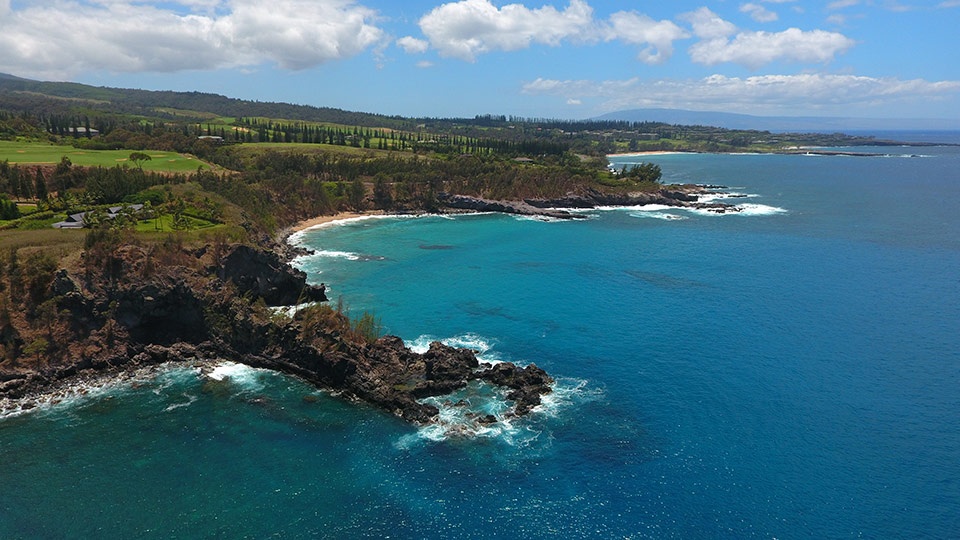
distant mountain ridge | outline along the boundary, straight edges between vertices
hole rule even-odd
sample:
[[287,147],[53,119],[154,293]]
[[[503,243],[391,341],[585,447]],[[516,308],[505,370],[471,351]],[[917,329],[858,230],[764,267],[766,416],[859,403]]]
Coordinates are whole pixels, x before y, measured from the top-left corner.
[[93,109],[154,117],[163,109],[174,109],[188,113],[197,111],[224,116],[262,117],[283,118],[374,127],[407,127],[411,120],[395,116],[349,111],[334,108],[273,102],[264,102],[236,99],[213,93],[164,91],[102,87],[70,82],[49,82],[27,79],[0,72],[0,109],[6,105],[9,110],[32,110],[36,112],[52,112],[51,99],[81,101]]
[[[87,109],[113,114],[139,115],[148,118],[188,120],[200,123],[217,116],[240,117],[261,117],[330,123],[364,127],[382,127],[404,130],[415,130],[419,124],[429,121],[482,122],[484,118],[411,118],[345,110],[328,107],[236,99],[214,93],[131,89],[93,86],[80,83],[36,81],[0,72],[0,109],[38,114],[73,113]],[[960,131],[960,119],[882,119],[872,118],[757,116],[745,114],[674,109],[650,108],[619,111],[584,120],[530,119],[530,121],[562,122],[613,121],[640,122],[657,122],[672,125],[705,126],[736,130],[753,130],[783,133],[875,133],[885,131]]]
[[728,129],[769,131],[776,132],[837,132],[882,130],[886,131],[905,130],[960,130],[960,119],[897,119],[805,116],[801,117],[781,116],[759,116],[744,114],[676,109],[648,108],[612,112],[593,118],[597,120],[614,120],[636,122],[648,121],[682,125],[699,125],[720,127]]

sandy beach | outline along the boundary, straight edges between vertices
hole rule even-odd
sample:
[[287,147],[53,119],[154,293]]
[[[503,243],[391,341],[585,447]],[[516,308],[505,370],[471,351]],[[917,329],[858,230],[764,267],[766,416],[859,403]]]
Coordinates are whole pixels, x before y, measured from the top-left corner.
[[291,234],[315,227],[343,220],[355,219],[367,216],[375,215],[379,215],[383,212],[375,211],[377,212],[342,212],[331,215],[325,215],[312,218],[299,222],[289,228],[286,233]]
[[607,157],[641,156],[660,155],[665,155],[684,154],[693,153],[695,152],[672,151],[648,151],[630,152],[622,153],[608,154]]

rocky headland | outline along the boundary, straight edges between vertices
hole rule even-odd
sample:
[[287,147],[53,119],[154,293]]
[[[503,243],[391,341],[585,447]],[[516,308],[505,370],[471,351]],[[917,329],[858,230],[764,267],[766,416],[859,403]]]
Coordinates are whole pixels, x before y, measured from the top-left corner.
[[[308,285],[304,274],[292,267],[273,250],[241,245],[210,245],[195,249],[124,244],[89,247],[80,269],[49,269],[42,275],[32,275],[22,305],[1,307],[0,328],[0,409],[7,411],[28,409],[68,388],[170,362],[185,362],[204,369],[226,360],[288,373],[349,398],[364,401],[419,425],[436,421],[439,410],[421,399],[446,394],[479,380],[508,388],[513,405],[508,415],[524,415],[539,404],[541,395],[551,392],[552,379],[536,365],[522,367],[509,363],[492,365],[481,363],[473,351],[434,343],[423,355],[412,351],[396,336],[377,337],[358,331],[346,316],[325,304],[324,289]],[[272,307],[306,303],[291,316]],[[25,286],[20,279],[3,285]]]

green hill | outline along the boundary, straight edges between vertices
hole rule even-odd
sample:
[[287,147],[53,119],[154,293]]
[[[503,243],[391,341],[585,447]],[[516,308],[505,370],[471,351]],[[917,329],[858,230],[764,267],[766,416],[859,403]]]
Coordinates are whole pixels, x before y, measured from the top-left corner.
[[[0,74],[0,109],[38,113],[71,113],[86,109],[112,113],[120,113],[160,119],[189,119],[191,111],[231,117],[262,117],[292,119],[369,127],[384,127],[407,129],[415,127],[414,120],[400,117],[348,111],[335,108],[242,100],[216,94],[193,92],[156,91],[100,87],[68,82],[45,82],[26,79],[7,74]],[[186,115],[176,115],[162,109],[186,110]],[[194,120],[203,121],[209,117],[199,113]]]

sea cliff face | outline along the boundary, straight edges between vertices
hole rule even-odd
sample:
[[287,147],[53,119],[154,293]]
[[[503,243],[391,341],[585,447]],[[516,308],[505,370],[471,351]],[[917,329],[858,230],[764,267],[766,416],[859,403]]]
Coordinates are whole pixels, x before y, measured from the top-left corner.
[[[490,365],[479,363],[473,351],[433,343],[423,355],[410,351],[397,336],[376,337],[356,330],[346,316],[327,306],[323,289],[306,284],[306,275],[288,265],[276,252],[243,245],[213,245],[194,250],[121,245],[86,252],[82,271],[58,269],[20,312],[6,311],[0,323],[4,360],[0,365],[0,409],[28,409],[47,393],[86,379],[95,379],[165,362],[189,362],[204,368],[224,359],[295,375],[314,384],[369,403],[418,424],[434,422],[439,410],[419,400],[452,392],[477,379],[508,388],[514,405],[510,415],[523,415],[540,403],[540,396],[551,391],[552,378],[534,365],[522,367],[511,364]],[[289,316],[271,307],[313,302]]]

